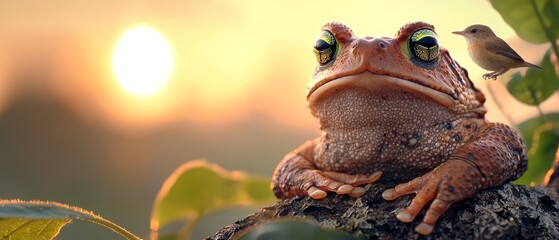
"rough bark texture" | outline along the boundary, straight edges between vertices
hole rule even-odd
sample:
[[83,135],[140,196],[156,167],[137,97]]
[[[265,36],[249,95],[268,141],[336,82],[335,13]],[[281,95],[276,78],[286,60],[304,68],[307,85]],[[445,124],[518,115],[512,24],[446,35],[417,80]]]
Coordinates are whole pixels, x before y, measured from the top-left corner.
[[433,233],[427,236],[422,236],[413,231],[424,215],[419,215],[412,224],[399,222],[395,216],[398,211],[408,205],[412,196],[408,196],[392,201],[385,201],[381,196],[381,192],[388,187],[376,183],[362,198],[356,199],[345,196],[336,196],[330,193],[327,198],[320,200],[314,200],[307,197],[281,200],[275,204],[223,228],[213,236],[206,239],[230,239],[240,232],[246,231],[265,222],[276,220],[282,217],[294,217],[317,223],[325,228],[348,232],[361,239],[517,239],[559,239],[559,204],[557,192],[553,190],[541,187],[535,187],[529,188],[524,186],[507,184],[479,192],[474,197],[454,204],[439,220]]

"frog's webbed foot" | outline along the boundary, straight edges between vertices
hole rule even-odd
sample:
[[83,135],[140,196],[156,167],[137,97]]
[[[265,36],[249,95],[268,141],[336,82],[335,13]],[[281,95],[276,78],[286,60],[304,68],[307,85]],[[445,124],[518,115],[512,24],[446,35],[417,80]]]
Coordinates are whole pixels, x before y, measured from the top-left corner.
[[416,194],[408,207],[398,213],[396,217],[400,221],[408,223],[413,221],[427,203],[433,200],[422,221],[415,229],[419,234],[428,235],[433,231],[434,226],[441,215],[455,202],[473,195],[478,188],[473,185],[480,176],[480,172],[475,165],[468,161],[456,160],[449,160],[426,174],[416,178],[406,183],[400,184],[392,189],[385,190],[382,195],[385,200],[393,200],[404,195],[411,194]]

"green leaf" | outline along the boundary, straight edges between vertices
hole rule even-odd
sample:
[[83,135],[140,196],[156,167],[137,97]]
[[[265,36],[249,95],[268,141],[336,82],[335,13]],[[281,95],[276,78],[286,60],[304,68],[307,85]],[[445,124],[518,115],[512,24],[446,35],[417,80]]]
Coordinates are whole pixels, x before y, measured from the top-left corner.
[[526,145],[528,160],[528,170],[524,173],[522,177],[515,181],[517,183],[529,185],[533,183],[541,183],[546,173],[552,165],[559,142],[559,113],[551,113],[544,115],[545,121],[539,116],[528,120],[522,123],[517,127]]
[[519,73],[515,73],[511,79],[507,84],[508,91],[519,101],[530,105],[538,105],[551,96],[559,87],[559,78],[550,57],[550,51],[547,51],[542,60],[541,65],[542,69],[529,68],[526,72],[526,74],[523,78]]
[[196,160],[185,163],[181,166],[166,180],[157,196],[152,211],[151,224],[151,231],[157,231],[170,223],[177,220],[186,220],[190,223],[194,222],[206,214],[229,207],[243,205],[266,204],[276,200],[270,189],[270,179],[253,177],[236,171],[229,172],[214,164],[211,164],[201,160]]
[[48,240],[52,239],[57,236],[63,226],[71,222],[71,219],[52,219],[48,220],[36,219],[11,218],[9,219],[0,219],[0,239],[44,239]]
[[[559,1],[554,0],[556,1],[550,0],[552,1],[547,1],[544,6],[543,13],[545,17],[551,20],[551,28],[559,28]],[[559,36],[555,35],[557,39]]]
[[491,3],[496,11],[498,11],[505,21],[514,29],[518,36],[527,41],[533,43],[544,43],[549,41],[544,30],[540,24],[537,14],[532,3],[534,1],[535,4],[538,11],[541,15],[544,25],[548,30],[552,36],[554,42],[559,36],[559,22],[557,13],[559,12],[559,4],[556,0],[490,0]]
[[72,219],[87,220],[101,225],[114,231],[127,239],[140,239],[121,227],[90,212],[79,208],[53,202],[33,201],[7,200],[0,200],[0,233],[1,239],[52,239],[57,236],[61,228],[65,225],[71,222]]
[[357,238],[345,233],[325,230],[316,225],[298,221],[277,221],[273,222],[269,222],[249,231],[240,237],[239,240],[282,240],[286,239],[295,240],[356,240]]

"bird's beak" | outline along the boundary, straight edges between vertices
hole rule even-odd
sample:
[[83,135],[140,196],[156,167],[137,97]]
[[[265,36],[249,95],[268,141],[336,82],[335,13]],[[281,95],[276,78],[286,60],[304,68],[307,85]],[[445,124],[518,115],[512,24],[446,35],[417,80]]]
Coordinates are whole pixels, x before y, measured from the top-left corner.
[[459,35],[464,35],[466,34],[462,31],[455,31],[451,33],[453,33]]

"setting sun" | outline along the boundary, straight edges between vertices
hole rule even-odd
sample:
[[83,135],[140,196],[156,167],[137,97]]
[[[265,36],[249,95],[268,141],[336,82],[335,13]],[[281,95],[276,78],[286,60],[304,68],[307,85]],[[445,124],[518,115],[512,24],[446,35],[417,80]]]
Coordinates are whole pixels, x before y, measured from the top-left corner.
[[172,56],[171,47],[162,34],[150,27],[144,26],[137,26],[126,31],[120,38],[115,48],[113,58],[113,69],[116,79],[121,87],[128,93],[138,96],[150,96],[162,89],[168,80],[172,67]]

